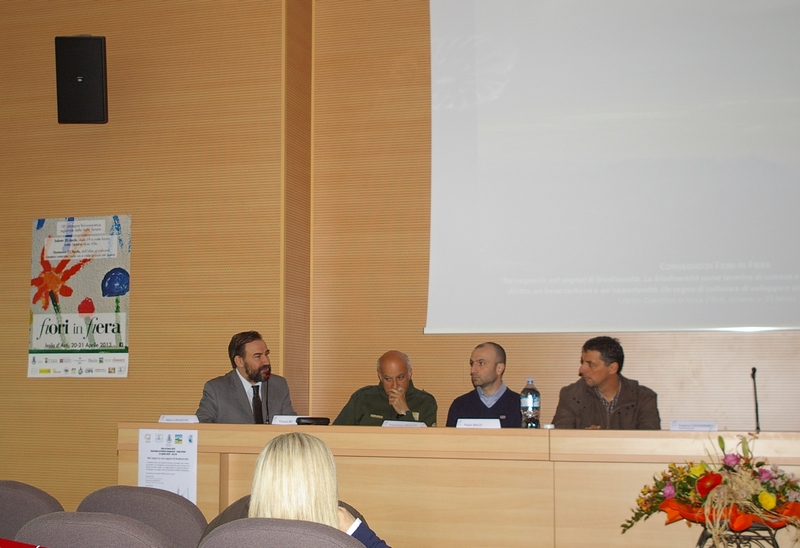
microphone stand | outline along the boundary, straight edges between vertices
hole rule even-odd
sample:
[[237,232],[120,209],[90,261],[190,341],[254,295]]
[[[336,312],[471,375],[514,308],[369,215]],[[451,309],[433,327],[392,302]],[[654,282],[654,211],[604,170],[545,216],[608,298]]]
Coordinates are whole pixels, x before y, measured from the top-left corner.
[[760,428],[759,411],[757,390],[756,381],[756,368],[752,366],[751,373],[751,377],[753,382],[754,396],[755,409],[756,427],[756,433],[760,433]]
[[270,424],[269,403],[268,391],[269,381],[269,376],[266,376],[264,381],[265,387],[265,396],[264,400],[266,412],[265,421],[266,424]]

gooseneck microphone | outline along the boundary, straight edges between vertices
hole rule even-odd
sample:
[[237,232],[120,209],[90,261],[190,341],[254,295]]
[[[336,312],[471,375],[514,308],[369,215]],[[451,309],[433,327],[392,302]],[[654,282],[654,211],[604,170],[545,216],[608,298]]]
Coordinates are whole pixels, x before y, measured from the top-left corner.
[[265,392],[264,390],[265,398],[266,419],[265,422],[266,424],[270,424],[269,403],[269,399],[268,390],[270,374],[266,374],[264,382],[265,386]]
[[753,382],[754,398],[755,407],[756,429],[756,433],[760,433],[760,428],[759,411],[757,390],[756,379],[756,368],[752,366],[751,373],[751,377]]

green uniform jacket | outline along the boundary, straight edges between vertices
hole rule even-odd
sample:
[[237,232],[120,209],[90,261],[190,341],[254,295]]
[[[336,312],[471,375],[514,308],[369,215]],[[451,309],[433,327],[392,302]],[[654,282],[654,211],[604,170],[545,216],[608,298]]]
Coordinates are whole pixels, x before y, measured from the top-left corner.
[[393,407],[389,404],[388,395],[381,384],[374,386],[367,386],[356,391],[334,421],[333,425],[357,425],[380,426],[384,420],[390,420],[423,422],[428,426],[436,426],[438,407],[435,398],[426,391],[417,389],[413,386],[413,381],[409,380],[409,386],[406,395],[406,401],[411,411],[403,415],[398,415]]

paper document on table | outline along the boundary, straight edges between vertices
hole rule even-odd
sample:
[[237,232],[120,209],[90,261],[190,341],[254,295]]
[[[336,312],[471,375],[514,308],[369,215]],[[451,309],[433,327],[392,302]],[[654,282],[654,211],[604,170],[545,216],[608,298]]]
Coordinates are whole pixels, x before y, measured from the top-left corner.
[[198,430],[162,429],[139,429],[138,485],[163,489],[180,495],[197,504],[197,446]]

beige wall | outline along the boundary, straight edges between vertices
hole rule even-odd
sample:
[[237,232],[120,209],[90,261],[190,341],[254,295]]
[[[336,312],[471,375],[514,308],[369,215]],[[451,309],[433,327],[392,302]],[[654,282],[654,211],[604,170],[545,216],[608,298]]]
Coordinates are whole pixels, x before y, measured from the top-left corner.
[[[450,400],[470,388],[467,363],[472,346],[489,338],[503,344],[509,353],[507,383],[517,391],[532,374],[543,393],[543,418],[552,418],[559,388],[575,379],[582,334],[423,336],[427,290],[430,166],[430,90],[428,4],[426,0],[321,0],[311,3],[271,1],[165,2],[158,0],[131,2],[8,0],[0,4],[0,124],[3,203],[0,224],[0,432],[0,476],[29,482],[50,491],[70,510],[91,490],[116,482],[116,424],[122,421],[153,421],[162,413],[194,413],[205,380],[227,371],[226,346],[232,332],[258,328],[270,343],[275,370],[288,376],[297,410],[334,417],[354,389],[375,381],[375,360],[385,349],[396,348],[411,354],[415,384],[433,393],[440,403],[439,422],[443,423]],[[130,373],[126,380],[27,379],[25,367],[28,336],[31,222],[37,217],[131,214],[132,218]],[[659,392],[662,418],[716,418],[724,428],[744,430],[753,427],[749,367],[759,367],[762,425],[767,429],[798,430],[799,407],[792,391],[800,339],[796,332],[764,334],[662,333],[619,334],[627,353],[626,372]],[[109,123],[104,125],[58,125],[56,119],[53,37],[84,33],[107,36]]]
[[[0,318],[0,477],[34,483],[54,494],[69,510],[89,491],[116,482],[116,424],[126,420],[156,420],[161,413],[194,413],[204,380],[228,371],[227,344],[233,332],[254,328],[263,331],[272,345],[278,371],[283,363],[277,338],[281,323],[283,128],[282,6],[280,1],[190,2],[102,2],[11,1],[0,4],[0,57],[9,77],[0,78],[0,108],[3,204],[0,219],[0,302],[3,312]],[[37,217],[87,216],[130,213],[132,220],[130,339],[130,371],[128,379],[27,379],[25,369],[30,295],[31,225]],[[54,36],[86,33],[106,36],[107,48],[109,123],[101,125],[58,125],[56,116]]]

